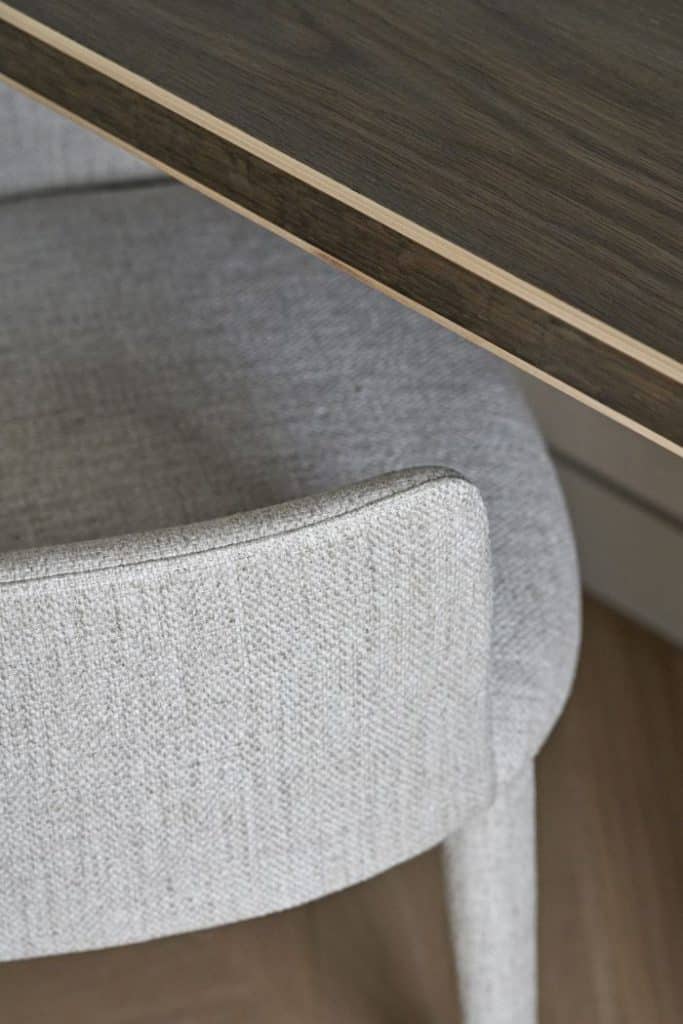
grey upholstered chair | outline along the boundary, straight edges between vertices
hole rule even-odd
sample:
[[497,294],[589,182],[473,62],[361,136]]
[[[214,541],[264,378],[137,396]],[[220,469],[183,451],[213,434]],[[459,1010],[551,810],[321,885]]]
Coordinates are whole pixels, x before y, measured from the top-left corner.
[[504,366],[492,357],[188,190],[150,177],[151,171],[87,132],[5,89],[0,93],[2,276],[0,362],[0,956],[18,958],[101,947],[221,924],[295,905],[365,878],[444,840],[456,960],[467,1024],[529,1024],[535,1017],[534,757],[563,706],[572,679],[578,636],[578,589],[572,542],[560,493],[539,436]]

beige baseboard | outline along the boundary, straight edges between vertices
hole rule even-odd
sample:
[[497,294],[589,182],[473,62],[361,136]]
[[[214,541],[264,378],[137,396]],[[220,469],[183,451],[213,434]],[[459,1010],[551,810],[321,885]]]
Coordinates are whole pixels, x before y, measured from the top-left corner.
[[567,499],[575,530],[585,589],[607,603],[678,644],[683,645],[683,461],[651,443],[534,380],[525,377],[521,382],[552,452]]
[[683,647],[683,534],[679,527],[619,492],[615,492],[576,466],[565,464],[560,456],[556,464],[569,507],[575,531],[584,585],[588,592]]

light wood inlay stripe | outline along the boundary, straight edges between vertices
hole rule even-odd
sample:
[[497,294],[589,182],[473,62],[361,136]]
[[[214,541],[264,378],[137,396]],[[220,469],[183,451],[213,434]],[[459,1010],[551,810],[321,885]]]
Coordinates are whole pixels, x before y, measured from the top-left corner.
[[0,1],[0,68],[7,80],[102,134],[191,186],[373,286],[676,453],[683,454],[683,363],[621,332],[366,197],[292,157]]
[[0,17],[50,46],[175,113],[334,198],[372,219],[400,233],[418,244],[431,250],[586,333],[592,334],[606,344],[679,382],[683,382],[683,364],[563,301],[448,240],[428,230],[281,151],[269,145],[109,59],[15,9],[5,2],[0,2]]

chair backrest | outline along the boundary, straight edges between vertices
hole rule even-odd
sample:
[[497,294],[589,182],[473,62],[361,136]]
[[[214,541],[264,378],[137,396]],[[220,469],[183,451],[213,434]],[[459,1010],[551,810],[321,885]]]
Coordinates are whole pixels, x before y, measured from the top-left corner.
[[359,881],[440,841],[492,793],[487,676],[490,639],[491,583],[486,515],[477,488],[445,469],[419,469],[388,475],[345,490],[194,526],[129,537],[7,554],[0,558],[0,957],[15,958],[112,945],[224,923],[281,909]]
[[119,146],[4,83],[0,81],[0,198],[59,188],[89,186],[165,177],[159,170],[125,151]]

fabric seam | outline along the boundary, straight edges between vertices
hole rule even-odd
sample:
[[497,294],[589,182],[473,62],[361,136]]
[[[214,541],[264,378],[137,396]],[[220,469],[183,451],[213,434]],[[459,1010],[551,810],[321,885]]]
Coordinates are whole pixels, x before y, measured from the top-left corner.
[[407,487],[360,505],[356,508],[343,511],[314,521],[260,536],[235,541],[193,551],[172,553],[157,557],[120,562],[114,565],[98,566],[70,571],[51,573],[39,576],[0,580],[0,588],[10,588],[14,586],[95,575],[100,573],[115,572],[120,569],[133,568],[182,560],[228,550],[236,547],[253,545],[315,529],[387,502],[422,488],[429,488],[444,481],[455,480],[463,483],[479,494],[478,487],[455,473],[449,473]]

